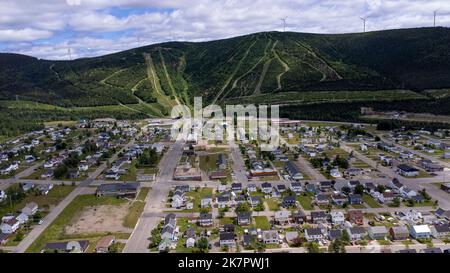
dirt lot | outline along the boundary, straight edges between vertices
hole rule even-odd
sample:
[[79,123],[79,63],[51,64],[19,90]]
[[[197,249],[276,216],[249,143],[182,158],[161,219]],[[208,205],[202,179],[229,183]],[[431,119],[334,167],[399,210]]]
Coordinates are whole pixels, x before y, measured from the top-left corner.
[[93,207],[87,207],[73,219],[71,224],[66,227],[65,232],[67,234],[98,233],[105,232],[122,232],[127,233],[132,232],[132,229],[123,226],[123,221],[129,210],[129,204],[124,204],[119,206],[113,205],[105,205]]

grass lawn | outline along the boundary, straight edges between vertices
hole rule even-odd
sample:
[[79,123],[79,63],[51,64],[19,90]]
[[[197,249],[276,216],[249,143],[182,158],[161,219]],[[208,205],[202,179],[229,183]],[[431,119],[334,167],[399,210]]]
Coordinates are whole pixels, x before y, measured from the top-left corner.
[[182,210],[185,211],[189,211],[200,212],[201,208],[201,199],[202,199],[208,196],[212,196],[213,189],[211,188],[201,188],[196,191],[196,190],[186,193],[186,196],[191,198],[192,201],[193,199],[193,210]]
[[311,203],[312,203],[312,201],[311,197],[307,196],[306,196],[300,195],[302,196],[297,196],[297,200],[300,204],[303,209],[308,210],[313,210],[314,208]]
[[34,172],[29,175],[29,176],[21,178],[24,179],[38,180],[42,179],[41,176],[44,172],[45,171],[44,168],[39,168]]
[[127,163],[122,166],[125,169],[127,169],[127,172],[124,174],[120,176],[119,180],[122,181],[136,181],[136,177],[137,169],[135,165],[135,161],[134,161],[130,164]]
[[271,226],[269,221],[266,216],[255,216],[254,218],[255,220],[256,228],[259,228],[263,230],[267,230],[270,229]]
[[146,203],[145,199],[149,191],[149,188],[141,188],[141,189],[136,199],[137,200],[134,200],[130,206],[129,211],[123,222],[123,226],[131,228],[135,227],[139,218],[143,211]]
[[[63,186],[55,185],[48,195],[35,195],[32,193],[28,194],[24,199],[17,203],[13,205],[12,210],[8,202],[4,202],[0,207],[0,216],[7,214],[5,213],[20,211],[27,203],[34,202],[39,205],[39,209],[47,210],[53,206],[55,206],[69,194],[76,186],[71,186],[67,185]],[[15,187],[20,186],[17,184],[12,185]]]
[[367,194],[364,194],[363,197],[363,201],[367,204],[372,208],[381,208],[382,206],[371,196]]
[[200,156],[200,169],[207,172],[212,171],[217,169],[217,164],[216,164],[218,157],[219,154],[208,154],[210,155]]
[[267,198],[269,199],[265,199],[265,201],[267,205],[271,211],[278,211],[279,209],[279,205],[278,201],[271,198]]
[[[25,252],[31,253],[30,252],[34,253],[39,252],[44,248],[46,243],[52,241],[64,240],[70,238],[65,233],[65,228],[71,221],[74,216],[84,207],[88,206],[111,205],[121,205],[127,201],[113,197],[97,197],[94,195],[88,194],[90,195],[80,195],[75,198],[61,213],[50,225],[34,242]],[[107,235],[107,233],[102,234],[87,235],[88,238],[97,237],[100,239],[103,236]]]

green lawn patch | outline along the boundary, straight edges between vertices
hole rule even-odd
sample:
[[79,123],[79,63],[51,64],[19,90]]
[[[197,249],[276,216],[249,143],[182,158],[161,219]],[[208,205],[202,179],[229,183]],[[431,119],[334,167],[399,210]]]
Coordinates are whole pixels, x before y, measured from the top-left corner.
[[263,230],[267,230],[270,229],[271,226],[269,221],[266,216],[256,216],[254,217],[255,221],[256,228],[259,228]]

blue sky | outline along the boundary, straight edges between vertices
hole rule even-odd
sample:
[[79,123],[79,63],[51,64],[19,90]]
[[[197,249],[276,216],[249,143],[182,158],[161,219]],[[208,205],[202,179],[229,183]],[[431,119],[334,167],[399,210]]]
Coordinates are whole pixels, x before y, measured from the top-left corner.
[[362,31],[362,22],[359,17],[367,17],[367,31],[401,28],[433,26],[433,11],[438,10],[437,25],[450,27],[450,1],[446,0],[282,0],[275,1],[263,0],[84,0],[1,0],[0,19],[0,51],[20,53],[48,59],[68,59],[68,47],[74,58],[102,55],[143,45],[175,40],[190,41],[201,41],[225,38],[262,31],[282,31],[281,18],[287,17],[287,31],[322,33],[345,33]]

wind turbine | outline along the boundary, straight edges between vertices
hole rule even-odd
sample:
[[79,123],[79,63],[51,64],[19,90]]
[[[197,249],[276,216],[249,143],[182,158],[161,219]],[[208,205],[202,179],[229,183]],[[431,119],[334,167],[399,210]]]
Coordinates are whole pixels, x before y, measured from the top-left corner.
[[69,60],[72,60],[71,51],[71,50],[69,47],[68,50]]
[[366,20],[370,17],[368,16],[366,17],[360,17],[360,18],[363,22],[363,32],[367,31],[366,30]]
[[433,27],[436,27],[436,22],[437,12],[440,10],[438,9],[434,11],[433,12]]
[[283,23],[283,32],[285,32],[286,25],[286,21],[287,17],[282,18],[280,19]]

